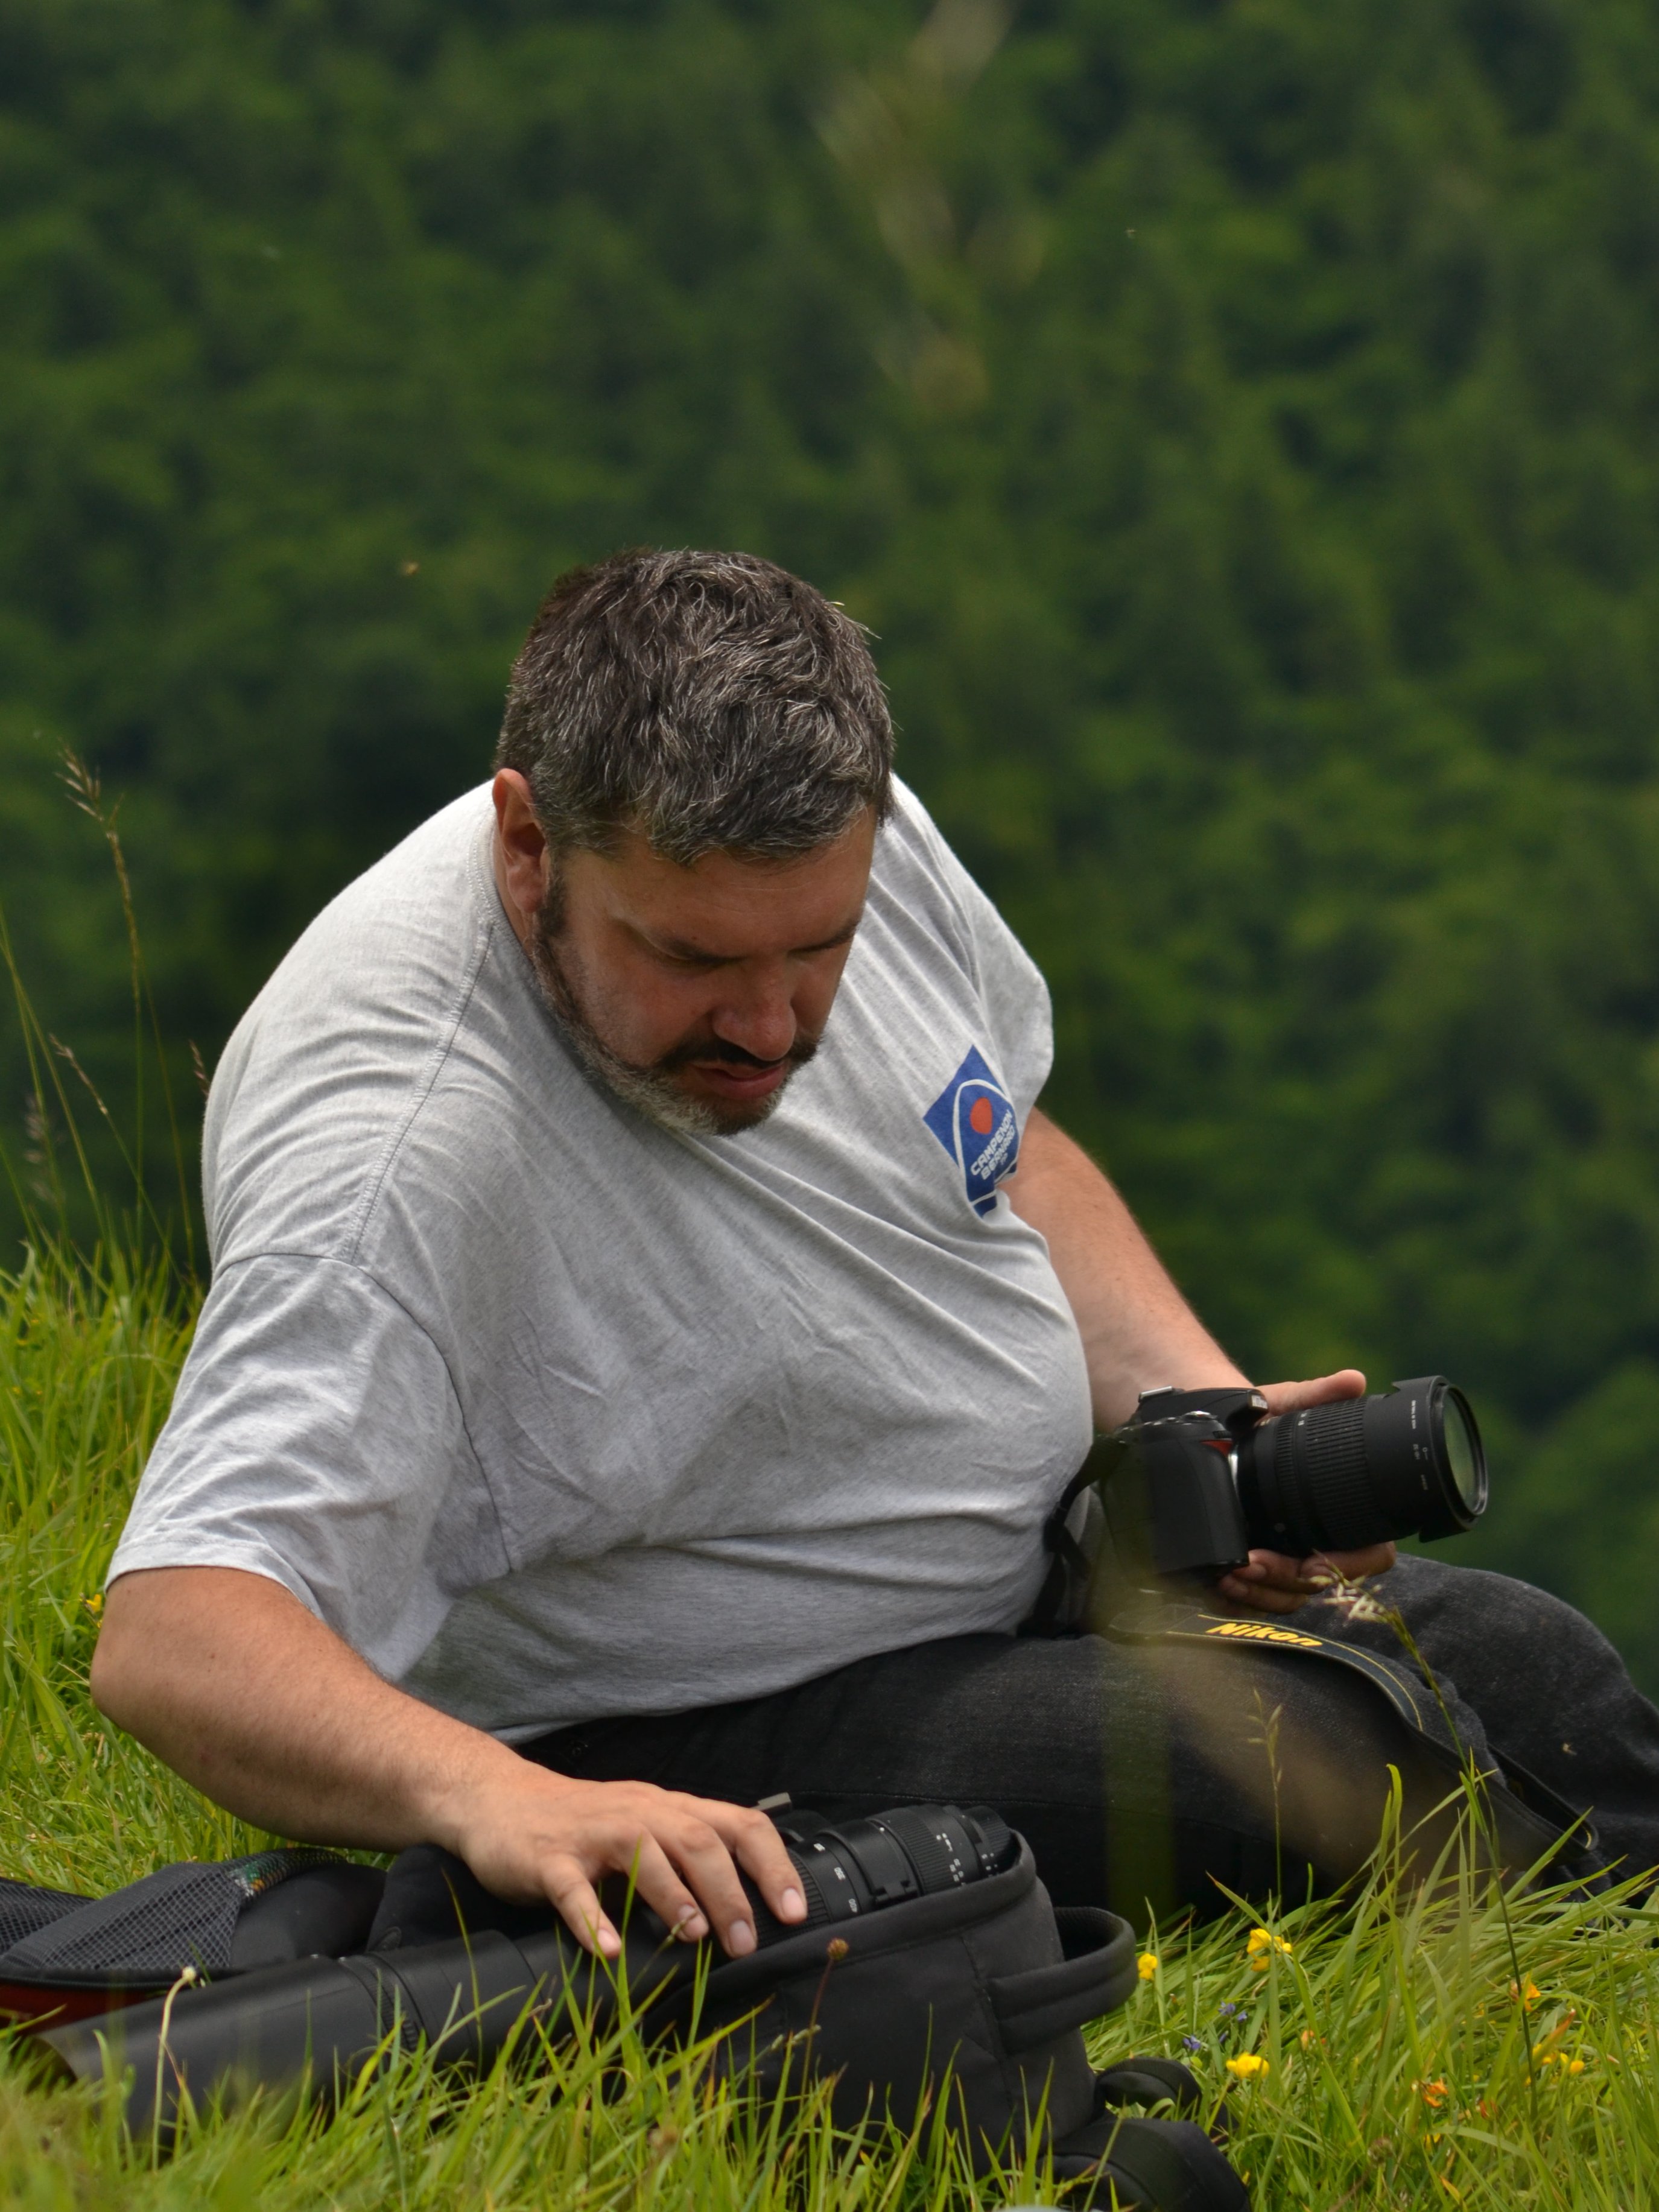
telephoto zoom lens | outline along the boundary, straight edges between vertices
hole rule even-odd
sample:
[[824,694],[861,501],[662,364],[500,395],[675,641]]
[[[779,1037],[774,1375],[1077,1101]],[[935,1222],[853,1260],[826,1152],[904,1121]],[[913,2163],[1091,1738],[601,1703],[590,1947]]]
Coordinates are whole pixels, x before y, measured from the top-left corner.
[[1237,1452],[1238,1486],[1252,1545],[1301,1556],[1317,1551],[1346,1552],[1411,1535],[1432,1540],[1468,1529],[1487,1502],[1487,1468],[1475,1418],[1463,1394],[1442,1376],[1396,1382],[1391,1390],[1263,1419],[1247,1437]]
[[[476,2070],[499,2057],[532,2006],[550,2034],[582,2019],[603,2031],[616,2018],[617,1980],[625,1984],[636,2021],[658,2002],[671,2010],[696,1983],[697,1951],[671,1941],[664,1922],[637,1902],[624,1927],[624,1957],[617,1967],[593,1960],[560,1923],[514,1937],[483,1928],[458,1938],[343,1959],[313,1957],[238,1975],[45,2032],[40,2039],[75,2078],[120,2084],[125,2120],[135,2140],[171,2142],[181,2099],[234,2101],[255,2086],[279,2093],[307,2081],[325,2103],[397,2047],[424,2045],[441,2063]],[[831,1824],[808,1812],[785,1812],[777,1820],[810,1906],[806,1923],[778,1924],[746,1878],[760,1945],[996,1875],[1018,1863],[1020,1841],[990,1808],[920,1804]]]
[[848,1920],[915,1898],[950,1889],[1004,1871],[1018,1859],[1018,1840],[998,1814],[988,1807],[915,1805],[831,1823],[807,1812],[780,1814],[776,1821],[801,1881],[808,1911],[805,1923],[776,1923],[750,1883],[744,1884],[754,1904],[758,1945],[784,1940],[808,1928]]

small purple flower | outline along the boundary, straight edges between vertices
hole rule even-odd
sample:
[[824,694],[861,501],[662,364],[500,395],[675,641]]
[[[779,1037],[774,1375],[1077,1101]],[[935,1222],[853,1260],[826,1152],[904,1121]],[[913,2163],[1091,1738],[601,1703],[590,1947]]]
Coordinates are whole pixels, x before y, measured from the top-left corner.
[[1219,2014],[1223,2016],[1233,2015],[1238,2008],[1234,2002],[1224,2002],[1219,2008]]
[[1196,2053],[1204,2050],[1206,2046],[1202,2039],[1194,2035],[1186,2035],[1182,2038],[1182,2047],[1189,2052]]

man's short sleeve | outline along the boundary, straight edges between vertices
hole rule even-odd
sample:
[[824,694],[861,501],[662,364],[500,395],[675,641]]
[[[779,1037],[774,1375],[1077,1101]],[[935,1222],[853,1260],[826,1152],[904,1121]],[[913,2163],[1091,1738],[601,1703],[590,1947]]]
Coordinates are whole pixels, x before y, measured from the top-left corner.
[[[428,1644],[459,1589],[507,1570],[508,1563],[445,1361],[426,1332],[362,1269],[326,1259],[268,1255],[234,1265],[218,1277],[206,1302],[169,1419],[146,1469],[109,1575],[163,1566],[214,1565],[240,1569],[280,1582],[383,1673],[396,1680]],[[445,1562],[465,1565],[459,1583],[450,1583]]]
[[932,868],[949,896],[965,936],[965,946],[989,1024],[991,1060],[1008,1088],[1022,1124],[1041,1093],[1051,1071],[1054,1052],[1052,1004],[1043,975],[997,909],[957,858],[914,793],[900,787],[900,805],[922,841]]

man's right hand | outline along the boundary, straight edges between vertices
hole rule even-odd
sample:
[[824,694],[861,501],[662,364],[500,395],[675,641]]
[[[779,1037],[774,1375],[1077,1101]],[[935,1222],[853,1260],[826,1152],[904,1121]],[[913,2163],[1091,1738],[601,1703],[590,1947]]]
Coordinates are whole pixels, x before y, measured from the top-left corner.
[[713,1929],[734,1957],[755,1949],[752,1910],[738,1878],[738,1865],[750,1875],[780,1921],[799,1921],[806,1912],[798,1876],[775,1825],[761,1812],[635,1782],[595,1783],[551,1773],[515,1756],[513,1765],[459,1809],[453,1848],[491,1893],[516,1902],[551,1901],[572,1930],[610,1956],[620,1950],[618,1933],[601,1906],[596,1885],[608,1873],[632,1875],[639,1893],[684,1939],[697,1940]]
[[130,1572],[111,1586],[92,1671],[91,1691],[100,1709],[216,1802],[255,1824],[299,1841],[394,1850],[428,1841],[455,1851],[491,1893],[516,1902],[549,1901],[586,1947],[615,1955],[620,1939],[599,1900],[598,1884],[608,1873],[634,1877],[641,1897],[688,1941],[713,1931],[733,1956],[755,1948],[753,1918],[737,1869],[750,1875],[775,1918],[788,1923],[805,1917],[799,1878],[775,1827],[759,1812],[631,1782],[597,1784],[555,1774],[386,1683],[283,1586],[260,1575],[221,1567],[174,1567]]

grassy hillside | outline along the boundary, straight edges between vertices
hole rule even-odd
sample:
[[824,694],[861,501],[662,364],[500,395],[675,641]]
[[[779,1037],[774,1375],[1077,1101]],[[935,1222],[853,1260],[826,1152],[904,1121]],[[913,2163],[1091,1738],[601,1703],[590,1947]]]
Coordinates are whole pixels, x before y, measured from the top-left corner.
[[[117,795],[180,1093],[301,923],[344,878],[484,767],[510,651],[545,582],[564,562],[631,540],[744,544],[802,568],[877,629],[911,776],[1045,963],[1060,1012],[1055,1109],[1102,1153],[1224,1338],[1264,1376],[1358,1357],[1380,1377],[1444,1367],[1473,1392],[1497,1446],[1498,1502],[1474,1555],[1522,1568],[1589,1606],[1659,1685],[1644,1533],[1656,1511],[1646,1437],[1659,1419],[1659,23],[1637,0],[0,0],[0,884],[35,996],[121,1115],[130,1063],[125,936],[100,841],[52,788],[58,747],[75,745]],[[23,1070],[0,1045],[0,1120],[21,1158]]]
[[[1464,1890],[1432,1907],[1395,1892],[1385,1874],[1350,1912],[1271,1915],[1278,1946],[1251,1945],[1255,1912],[1233,1912],[1196,1938],[1150,1932],[1148,1978],[1091,2037],[1099,2063],[1143,2049],[1184,2058],[1231,2118],[1233,2153],[1261,2212],[1458,2204],[1645,2212],[1659,2166],[1659,2006],[1651,1912],[1515,1899],[1507,1913]],[[25,2047],[0,2043],[0,2204],[28,2212],[97,2206],[189,2212],[446,2212],[457,2204],[533,2212],[969,2212],[976,2205],[1051,2200],[1040,2169],[973,2188],[945,2148],[872,2131],[837,2137],[820,2112],[788,2120],[623,2044],[469,2091],[414,2063],[363,2089],[330,2128],[270,2112],[204,2124],[172,2164],[155,2168],[148,2145],[125,2146],[87,2093],[42,2087]],[[89,1279],[40,1265],[0,1281],[0,1584],[4,1595],[3,1731],[0,1731],[0,1872],[97,1892],[180,1856],[222,1856],[260,1844],[101,1723],[85,1695],[99,1571],[180,1358],[189,1313],[164,1279],[106,1263]],[[627,2071],[599,2094],[602,2064]]]

